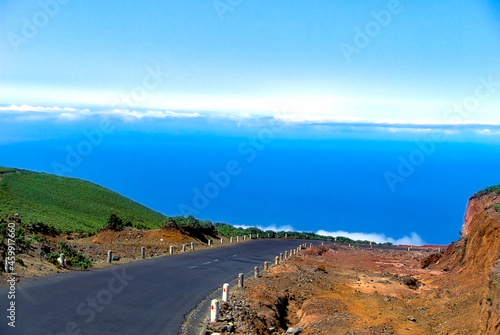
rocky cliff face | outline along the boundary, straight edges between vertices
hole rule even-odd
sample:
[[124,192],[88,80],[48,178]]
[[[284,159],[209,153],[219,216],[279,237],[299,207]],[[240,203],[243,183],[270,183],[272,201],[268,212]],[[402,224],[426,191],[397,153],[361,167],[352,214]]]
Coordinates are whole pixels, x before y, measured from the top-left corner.
[[462,238],[468,237],[472,231],[476,228],[479,222],[478,215],[486,213],[494,214],[495,211],[494,206],[500,204],[500,195],[495,192],[487,194],[480,196],[474,196],[470,198],[468,203],[464,217],[464,221],[462,229]]
[[481,334],[500,334],[500,212],[494,208],[500,204],[500,195],[496,192],[470,197],[463,223],[461,240],[451,245],[445,253],[451,255],[450,251],[455,251],[455,257],[449,257],[451,267],[461,272],[462,278],[461,284],[477,292],[479,296],[479,316],[477,324]]

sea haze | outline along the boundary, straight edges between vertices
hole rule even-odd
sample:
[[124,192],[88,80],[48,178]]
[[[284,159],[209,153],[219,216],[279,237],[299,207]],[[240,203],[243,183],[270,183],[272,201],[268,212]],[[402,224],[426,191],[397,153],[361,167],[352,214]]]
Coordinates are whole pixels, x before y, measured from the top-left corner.
[[[380,234],[379,239],[392,241],[407,237],[414,243],[445,244],[457,239],[468,197],[482,188],[499,183],[500,147],[497,137],[480,137],[477,130],[421,129],[342,125],[286,125],[260,121],[251,126],[242,126],[235,122],[189,120],[128,122],[115,120],[113,131],[101,137],[96,133],[97,123],[89,122],[75,124],[45,123],[43,133],[36,132],[36,122],[32,122],[12,132],[5,127],[4,142],[0,147],[0,165],[54,173],[85,179],[109,188],[167,215],[192,214],[199,218],[239,225],[267,227],[284,227],[296,230]],[[78,160],[68,154],[78,150],[90,133],[96,144]],[[438,142],[429,142],[433,131],[443,135]],[[413,159],[414,164],[401,163]]]

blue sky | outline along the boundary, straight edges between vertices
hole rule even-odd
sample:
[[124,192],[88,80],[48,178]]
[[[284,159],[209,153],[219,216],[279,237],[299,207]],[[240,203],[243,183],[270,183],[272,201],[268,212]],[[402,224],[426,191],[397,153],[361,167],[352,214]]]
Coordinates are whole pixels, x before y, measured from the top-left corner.
[[[338,121],[365,121],[410,123],[452,123],[457,121],[443,115],[447,107],[474,94],[481,78],[499,82],[500,34],[498,7],[493,1],[445,1],[430,3],[411,1],[364,1],[360,3],[316,1],[233,1],[234,7],[223,1],[149,1],[145,3],[130,1],[54,1],[3,1],[0,5],[0,104],[11,105],[74,107],[82,106],[105,107],[120,105],[166,111],[198,111],[274,115],[276,109],[287,110],[287,118]],[[469,123],[500,123],[500,93],[483,100],[477,113],[463,121]],[[124,102],[149,74],[148,68],[163,74],[160,83],[129,103]],[[346,44],[357,49],[357,53],[345,53]],[[364,40],[357,36],[359,31],[366,35]]]
[[[400,1],[248,1],[70,1],[64,0],[14,1],[0,1],[0,164],[59,174],[53,163],[64,162],[69,150],[86,141],[88,132],[102,131],[101,121],[111,120],[113,131],[76,167],[61,174],[92,180],[172,216],[178,214],[178,202],[188,202],[193,188],[202,187],[208,174],[237,153],[238,144],[256,136],[273,124],[281,125],[280,132],[272,134],[277,140],[260,163],[250,165],[240,185],[253,185],[268,172],[282,183],[283,190],[299,181],[279,177],[274,154],[290,158],[287,145],[299,145],[301,155],[317,152],[331,169],[320,170],[325,174],[340,163],[327,155],[352,149],[341,169],[346,173],[361,166],[356,154],[366,154],[363,144],[374,140],[369,157],[383,156],[363,178],[374,188],[370,192],[407,210],[408,199],[436,215],[435,221],[420,225],[424,218],[415,216],[410,227],[401,227],[397,210],[385,219],[385,213],[378,213],[373,226],[356,223],[362,215],[371,216],[376,204],[340,216],[338,224],[309,227],[290,214],[280,221],[276,208],[267,208],[270,218],[262,226],[291,226],[297,229],[370,233],[381,241],[448,242],[455,236],[467,197],[479,189],[496,183],[496,161],[488,155],[500,150],[500,7],[495,1]],[[252,224],[252,215],[265,208],[233,210],[242,204],[231,204],[232,212],[221,202],[234,200],[233,192],[244,190],[235,181],[234,188],[198,216],[243,225]],[[388,171],[397,173],[400,157],[407,159],[429,140],[437,149],[413,175],[392,189],[385,176]],[[293,199],[294,209],[323,208],[316,218],[323,221],[344,211],[333,202],[308,203]],[[122,183],[141,166],[143,160],[155,160],[155,183]],[[187,161],[154,158],[154,152],[168,153],[180,137],[184,151],[177,153]],[[117,175],[113,171],[123,166],[115,161],[104,161],[118,152],[137,159],[128,161],[129,168]],[[447,195],[435,192],[429,204],[424,186],[441,188],[454,195],[446,204],[435,203]],[[178,194],[148,193],[148,188],[160,186],[167,189],[179,179]],[[325,184],[355,180],[354,175],[335,175]],[[468,156],[477,158],[481,169],[475,171]],[[334,186],[321,194],[335,198]],[[436,236],[430,232],[437,224],[443,224]],[[300,168],[316,168],[305,164],[292,173],[301,176]],[[448,174],[461,180],[459,184],[445,178]],[[448,173],[458,161],[462,169]],[[178,174],[189,169],[192,179]],[[192,164],[200,164],[204,168],[192,171]],[[162,174],[163,169],[173,173],[169,179]],[[214,147],[206,151],[203,143],[212,143]],[[208,158],[202,164],[196,155]],[[320,178],[312,180],[322,188]],[[171,172],[171,164],[181,164]]]

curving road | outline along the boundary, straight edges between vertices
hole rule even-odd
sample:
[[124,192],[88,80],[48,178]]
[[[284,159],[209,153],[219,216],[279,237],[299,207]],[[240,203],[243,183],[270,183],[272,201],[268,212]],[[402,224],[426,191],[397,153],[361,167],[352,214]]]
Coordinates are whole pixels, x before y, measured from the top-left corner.
[[207,250],[203,250],[112,266],[101,270],[88,272],[66,273],[54,277],[42,278],[30,283],[18,284],[16,288],[15,306],[16,310],[15,328],[8,326],[9,288],[0,289],[0,334],[38,335],[129,334],[176,334],[185,316],[196,304],[222,284],[233,279],[241,272],[247,272],[266,261],[272,261],[277,254],[311,241],[263,239]]

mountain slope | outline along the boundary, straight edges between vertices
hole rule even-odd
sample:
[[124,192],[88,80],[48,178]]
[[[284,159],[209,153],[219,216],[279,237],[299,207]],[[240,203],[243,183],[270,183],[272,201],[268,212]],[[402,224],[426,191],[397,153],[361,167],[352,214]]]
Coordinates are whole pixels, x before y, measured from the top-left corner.
[[42,173],[0,167],[0,212],[2,216],[18,213],[24,222],[41,222],[59,229],[63,232],[77,232],[86,233],[93,232],[104,225],[111,213],[131,222],[134,226],[142,228],[159,228],[167,218],[163,215],[108,189],[86,181]]

